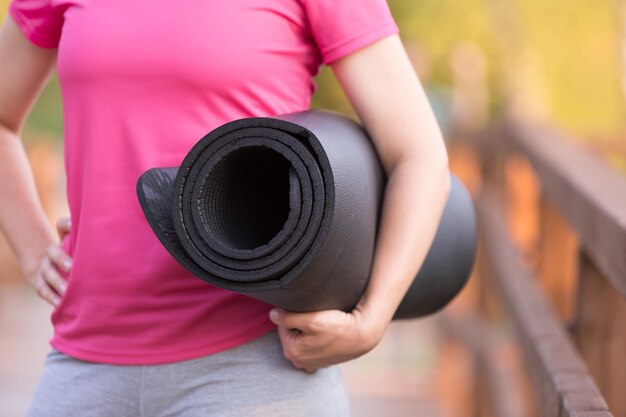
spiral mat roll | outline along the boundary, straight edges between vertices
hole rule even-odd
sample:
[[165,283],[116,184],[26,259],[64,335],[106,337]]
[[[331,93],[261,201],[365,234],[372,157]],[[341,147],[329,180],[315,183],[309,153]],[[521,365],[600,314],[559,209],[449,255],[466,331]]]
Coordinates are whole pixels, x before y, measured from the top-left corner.
[[[365,289],[371,267],[384,184],[384,175],[373,147],[367,135],[356,122],[336,114],[319,111],[309,111],[277,117],[241,119],[222,126],[209,133],[194,146],[179,168],[154,168],[143,174],[137,182],[138,197],[147,220],[162,244],[177,261],[194,275],[215,286],[244,294],[282,308],[295,311],[338,309],[348,311],[354,307]],[[451,192],[434,242],[422,267],[393,318],[413,318],[432,313],[441,308],[459,292],[471,273],[476,243],[476,223],[471,199],[461,184],[453,177]]]

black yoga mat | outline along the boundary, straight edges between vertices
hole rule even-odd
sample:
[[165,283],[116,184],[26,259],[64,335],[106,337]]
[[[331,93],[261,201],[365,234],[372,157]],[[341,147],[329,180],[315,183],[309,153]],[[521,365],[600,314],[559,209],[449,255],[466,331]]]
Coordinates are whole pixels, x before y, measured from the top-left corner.
[[[140,177],[137,184],[138,197],[148,222],[163,245],[176,260],[194,275],[215,286],[244,294],[282,308],[295,311],[311,311],[325,309],[352,310],[366,287],[372,260],[384,184],[384,175],[374,149],[366,133],[356,122],[337,114],[319,111],[308,111],[275,117],[241,119],[222,126],[209,133],[194,146],[179,167],[150,169]],[[451,192],[435,240],[423,265],[394,318],[411,318],[425,315],[440,309],[460,291],[469,276],[473,263],[476,240],[476,223],[471,199],[459,181],[453,177]]]

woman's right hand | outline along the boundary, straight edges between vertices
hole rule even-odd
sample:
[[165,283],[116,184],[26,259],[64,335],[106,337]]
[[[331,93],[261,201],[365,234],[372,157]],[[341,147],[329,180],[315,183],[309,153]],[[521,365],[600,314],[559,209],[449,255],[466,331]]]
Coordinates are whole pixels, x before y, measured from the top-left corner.
[[72,266],[72,259],[63,249],[61,243],[63,239],[71,230],[71,217],[63,217],[58,220],[56,226],[60,241],[47,247],[46,255],[40,263],[38,268],[31,274],[28,274],[28,279],[34,286],[39,296],[52,305],[56,307],[59,303],[66,290],[67,282],[56,269],[69,273]]

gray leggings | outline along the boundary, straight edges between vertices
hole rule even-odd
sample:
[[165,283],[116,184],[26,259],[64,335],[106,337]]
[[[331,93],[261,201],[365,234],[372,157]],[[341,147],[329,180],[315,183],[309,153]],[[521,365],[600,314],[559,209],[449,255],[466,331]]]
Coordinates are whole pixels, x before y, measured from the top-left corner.
[[295,417],[304,416],[349,417],[348,401],[339,371],[336,366],[320,370],[311,375],[298,370],[284,359],[276,332],[272,331],[263,337],[230,350],[200,358],[171,364],[143,366],[121,366],[91,363],[77,360],[53,350],[46,359],[44,370],[36,389],[27,417],[138,417],[175,416],[188,417],[203,416],[272,417],[276,416]]

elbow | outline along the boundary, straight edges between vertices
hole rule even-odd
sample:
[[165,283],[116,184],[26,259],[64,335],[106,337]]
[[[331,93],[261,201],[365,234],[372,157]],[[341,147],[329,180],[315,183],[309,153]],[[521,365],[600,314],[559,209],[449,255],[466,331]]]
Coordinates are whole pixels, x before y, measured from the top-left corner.
[[449,190],[450,186],[450,178],[449,159],[446,147],[443,138],[439,138],[441,139],[432,144],[426,156],[420,158],[420,164],[424,164],[431,173],[433,180],[440,182],[442,189]]
[[435,182],[437,187],[441,192],[442,197],[446,202],[450,194],[451,186],[451,175],[449,167],[449,163],[447,153],[444,148],[443,156],[436,160],[431,169],[433,181]]
[[422,173],[427,172],[430,177],[434,180],[440,182],[445,188],[449,188],[450,180],[449,157],[443,140],[442,140],[427,149],[418,149],[412,152],[405,152],[407,156],[404,161],[414,167],[414,171]]
[[432,154],[429,159],[429,165],[431,165],[431,168],[436,176],[446,178],[445,182],[450,183],[449,175],[450,177],[449,161],[448,152],[442,139],[437,147],[436,151],[432,152]]
[[19,136],[21,132],[22,127],[22,123],[3,117],[0,113],[0,135],[8,134],[10,136]]
[[433,166],[432,168],[436,173],[445,177],[449,184],[449,159],[447,149],[444,142],[443,137],[439,137],[441,138],[433,144],[432,149],[428,158]]
[[411,155],[408,151],[402,162],[396,165],[396,169],[402,166],[403,168],[398,171],[409,171],[408,175],[413,178],[414,184],[422,184],[426,181],[431,189],[436,190],[436,194],[446,201],[450,193],[451,187],[451,176],[448,155],[443,141],[428,152],[416,152]]
[[440,148],[442,149],[438,153],[438,158],[436,158],[435,167],[438,177],[442,182],[442,186],[446,191],[446,196],[449,194],[451,183],[449,163],[449,159],[446,147],[442,140]]
[[451,178],[451,173],[449,169],[447,164],[446,163],[446,168],[444,173],[442,175],[440,181],[442,182],[441,186],[442,188],[442,192],[445,197],[445,201],[447,201],[449,197],[451,190],[452,183]]

